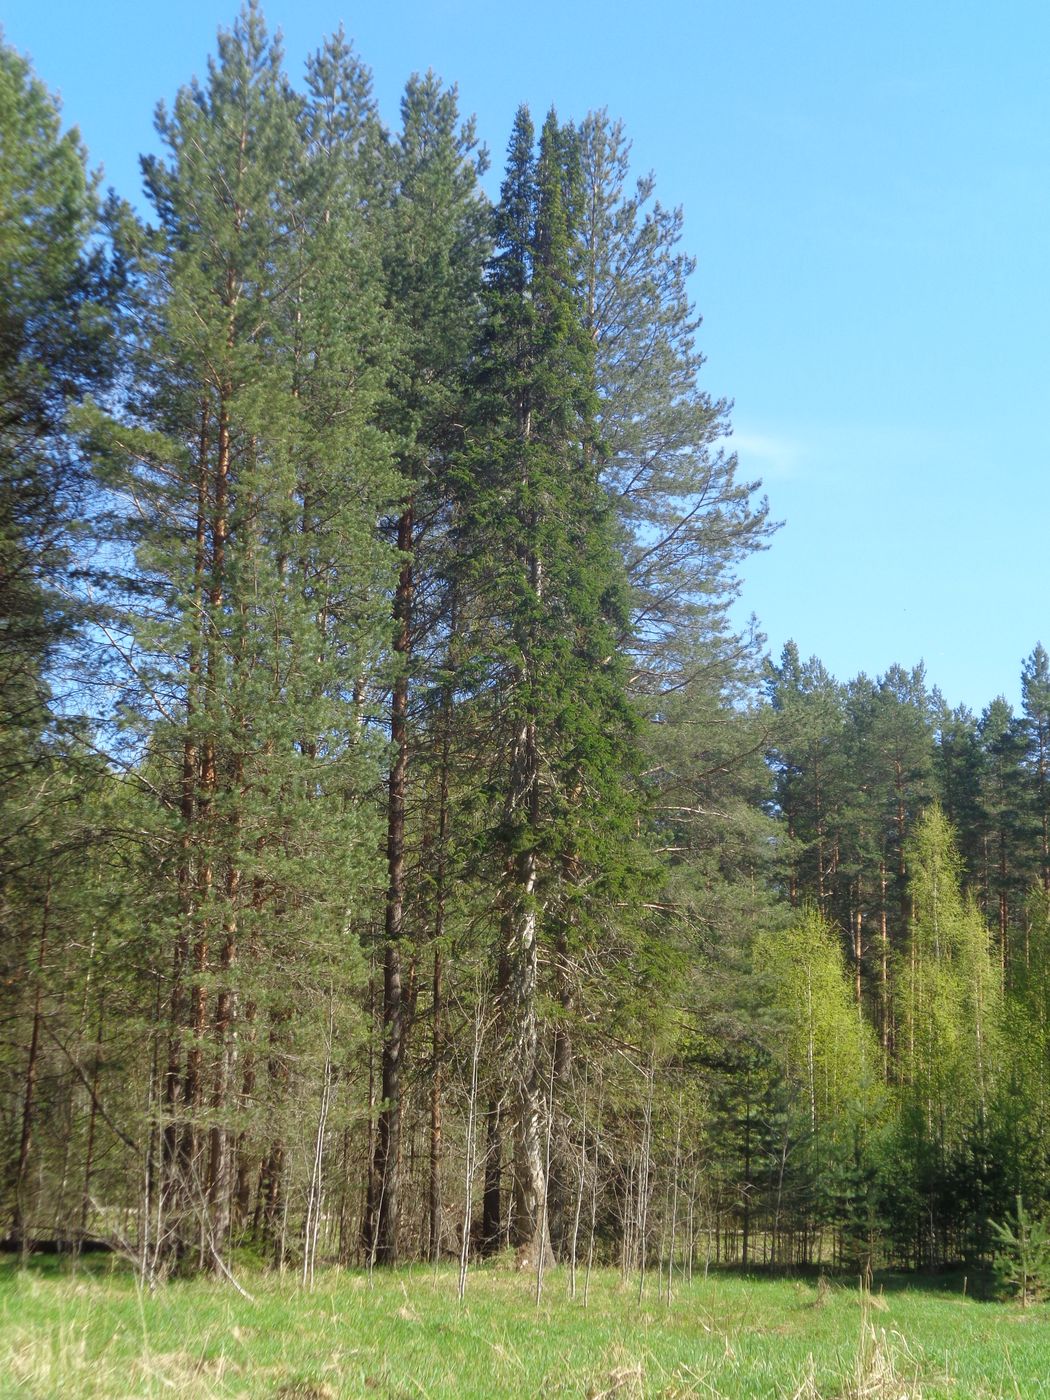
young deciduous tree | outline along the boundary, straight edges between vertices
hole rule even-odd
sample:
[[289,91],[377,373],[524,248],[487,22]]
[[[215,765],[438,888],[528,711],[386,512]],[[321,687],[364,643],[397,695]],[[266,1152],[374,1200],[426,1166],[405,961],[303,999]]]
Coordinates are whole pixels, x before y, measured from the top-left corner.
[[787,1076],[802,1089],[812,1129],[826,1129],[830,1137],[848,1130],[866,1098],[871,1099],[878,1077],[878,1052],[871,1029],[852,997],[838,932],[810,906],[788,930],[765,934],[755,941],[755,971],[767,980],[774,1005],[787,1020],[786,1033],[780,1045]]

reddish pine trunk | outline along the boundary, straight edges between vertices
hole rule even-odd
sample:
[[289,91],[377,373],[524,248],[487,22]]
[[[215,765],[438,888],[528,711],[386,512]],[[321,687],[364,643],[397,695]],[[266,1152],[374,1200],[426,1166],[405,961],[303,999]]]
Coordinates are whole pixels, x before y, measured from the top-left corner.
[[375,1262],[389,1264],[396,1263],[400,1217],[400,1173],[401,1079],[406,1023],[402,983],[401,945],[404,929],[405,871],[405,813],[408,764],[408,690],[407,659],[411,646],[411,619],[414,584],[411,554],[413,543],[413,505],[410,499],[398,522],[398,546],[403,558],[395,599],[395,650],[401,666],[393,690],[391,709],[391,736],[395,756],[389,777],[387,847],[388,885],[385,920],[382,1073],[382,1104],[379,1118],[373,1172],[379,1199],[373,1201],[374,1221],[371,1229]]

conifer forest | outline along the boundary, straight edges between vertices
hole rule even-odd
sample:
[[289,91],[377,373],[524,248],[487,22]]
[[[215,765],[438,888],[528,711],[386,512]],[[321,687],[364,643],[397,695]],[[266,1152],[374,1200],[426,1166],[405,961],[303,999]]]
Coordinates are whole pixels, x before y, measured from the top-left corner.
[[489,196],[487,151],[453,88],[431,74],[408,81],[396,130],[380,121],[368,68],[340,31],[293,80],[254,2],[220,36],[206,74],[159,108],[142,209],[100,189],[72,121],[14,48],[0,47],[0,1226],[7,1249],[111,1247],[149,1277],[228,1270],[238,1251],[309,1274],[315,1263],[475,1262],[505,1251],[530,1270],[600,1263],[643,1275],[666,1261],[852,1269],[989,1264],[1019,1198],[1034,1220],[1050,1214],[1050,656],[1035,640],[1021,672],[1022,707],[950,708],[920,664],[840,680],[791,644],[770,659],[757,624],[741,631],[733,608],[751,556],[776,544],[774,514],[733,457],[728,403],[708,393],[675,193],[632,171],[629,136],[612,114],[518,113]]

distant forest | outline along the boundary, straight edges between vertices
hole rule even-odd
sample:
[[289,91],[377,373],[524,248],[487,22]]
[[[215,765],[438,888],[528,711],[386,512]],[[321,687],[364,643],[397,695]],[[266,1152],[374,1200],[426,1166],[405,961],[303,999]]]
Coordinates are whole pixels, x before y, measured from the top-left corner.
[[407,83],[396,131],[381,122],[367,69],[341,33],[323,43],[296,87],[254,3],[219,38],[207,75],[157,111],[158,154],[142,159],[149,218],[97,188],[82,145],[24,59],[0,47],[0,1230],[10,1248],[104,1243],[129,1255],[148,1278],[230,1267],[244,1252],[308,1272],[316,1261],[472,1260],[510,1249],[522,1266],[601,1261],[635,1273],[717,1263],[852,1268],[985,1263],[1018,1198],[1038,1217],[1050,1202],[1050,659],[1038,644],[1023,665],[1021,714],[995,698],[980,716],[947,705],[919,667],[841,682],[790,644],[776,662],[731,620],[743,569],[776,531],[757,484],[739,477],[726,404],[705,391],[681,213],[631,172],[629,139],[605,110],[571,123],[518,111],[496,204],[480,185],[488,157],[452,88],[430,74]]

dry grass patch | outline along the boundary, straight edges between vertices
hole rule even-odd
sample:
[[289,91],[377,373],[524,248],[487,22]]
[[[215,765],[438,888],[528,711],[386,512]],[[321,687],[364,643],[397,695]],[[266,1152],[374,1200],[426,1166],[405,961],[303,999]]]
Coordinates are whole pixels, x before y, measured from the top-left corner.
[[588,1400],[619,1400],[641,1400],[645,1395],[645,1368],[642,1361],[630,1358],[622,1350],[617,1357],[613,1366],[601,1382],[588,1388],[587,1393]]

